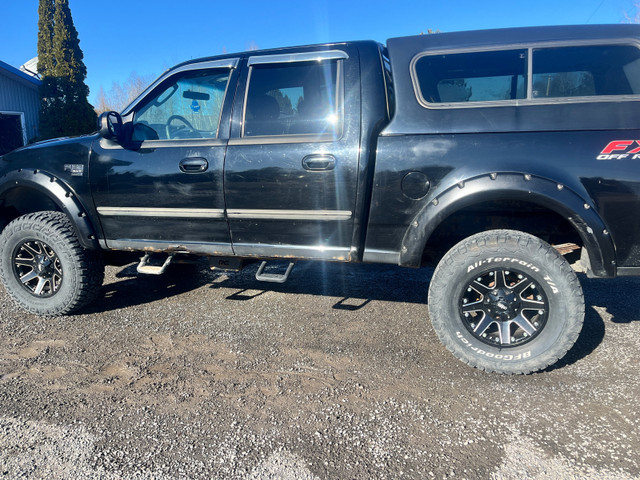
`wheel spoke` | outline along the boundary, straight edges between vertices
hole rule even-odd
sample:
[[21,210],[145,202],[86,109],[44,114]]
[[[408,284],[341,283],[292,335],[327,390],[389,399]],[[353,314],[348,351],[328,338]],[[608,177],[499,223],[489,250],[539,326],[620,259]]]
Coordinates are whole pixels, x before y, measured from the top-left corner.
[[28,267],[35,268],[36,264],[35,260],[32,258],[28,259],[19,257],[16,257],[14,261],[15,265],[18,266],[23,266]]
[[36,271],[35,270],[31,270],[31,271],[24,275],[20,277],[20,281],[24,284],[25,284],[38,277],[38,275]]
[[485,313],[482,319],[476,326],[474,329],[474,331],[476,334],[481,336],[489,327],[493,322],[494,324],[494,319]]
[[481,300],[478,301],[462,305],[462,309],[463,313],[470,313],[474,312],[483,311],[484,313],[484,308]]
[[511,321],[505,321],[503,322],[497,322],[499,333],[500,343],[503,345],[507,345],[511,344]]
[[49,281],[41,277],[39,277],[38,283],[35,289],[34,290],[34,294],[39,295],[41,295],[43,290],[45,286],[48,282]]
[[512,287],[512,289],[516,294],[522,298],[524,293],[528,290],[532,288],[534,284],[526,278],[525,278]]
[[538,330],[530,323],[528,319],[521,314],[520,314],[515,318],[513,319],[513,323],[514,323],[523,330],[530,336],[534,335]]
[[495,285],[494,288],[498,289],[507,287],[506,286],[505,271],[501,269],[494,272]]
[[58,290],[61,283],[62,278],[61,275],[54,274],[53,278],[52,279],[52,293],[56,292]]
[[[40,250],[36,250],[32,245],[28,243],[24,243],[21,248],[21,249],[25,250],[29,253],[35,258],[36,256],[41,254],[43,252]],[[40,247],[39,242],[35,244]]]
[[478,293],[482,295],[484,295],[488,292],[492,290],[492,287],[485,285],[479,280],[475,280],[468,286],[473,289]]
[[546,310],[544,301],[533,300],[529,299],[521,299],[520,303],[521,307],[521,310]]

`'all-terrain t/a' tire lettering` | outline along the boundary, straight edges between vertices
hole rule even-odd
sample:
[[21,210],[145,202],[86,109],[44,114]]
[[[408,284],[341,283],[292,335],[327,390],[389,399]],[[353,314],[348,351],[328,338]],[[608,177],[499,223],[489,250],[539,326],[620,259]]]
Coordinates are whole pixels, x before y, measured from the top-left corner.
[[575,273],[563,257],[552,247],[538,238],[522,232],[506,230],[493,230],[472,236],[459,243],[448,252],[436,268],[429,289],[429,308],[432,324],[441,341],[457,358],[477,368],[502,373],[529,373],[543,369],[555,363],[566,354],[576,341],[582,327],[584,315],[584,303],[582,289]]

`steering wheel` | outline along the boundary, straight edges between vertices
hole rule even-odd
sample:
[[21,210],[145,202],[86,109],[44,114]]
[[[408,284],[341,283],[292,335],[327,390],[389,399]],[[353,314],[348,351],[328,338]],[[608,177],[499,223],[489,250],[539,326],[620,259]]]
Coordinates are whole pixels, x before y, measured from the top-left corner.
[[[166,122],[166,131],[167,139],[176,138],[201,138],[201,136],[195,128],[191,124],[187,119],[179,115],[171,115]],[[177,120],[183,123],[184,125],[189,131],[186,131],[181,128],[175,132],[173,136],[171,134],[171,124],[173,120]]]

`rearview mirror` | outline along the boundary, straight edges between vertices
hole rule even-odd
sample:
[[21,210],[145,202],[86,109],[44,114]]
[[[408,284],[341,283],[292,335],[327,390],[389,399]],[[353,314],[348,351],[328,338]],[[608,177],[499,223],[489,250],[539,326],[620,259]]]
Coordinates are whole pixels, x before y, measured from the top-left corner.
[[183,93],[183,98],[206,101],[210,99],[210,95],[207,93],[197,92],[189,90],[188,90],[184,92]]
[[113,111],[109,111],[101,114],[98,120],[99,133],[103,138],[111,140],[116,140],[122,135],[122,119],[119,113]]

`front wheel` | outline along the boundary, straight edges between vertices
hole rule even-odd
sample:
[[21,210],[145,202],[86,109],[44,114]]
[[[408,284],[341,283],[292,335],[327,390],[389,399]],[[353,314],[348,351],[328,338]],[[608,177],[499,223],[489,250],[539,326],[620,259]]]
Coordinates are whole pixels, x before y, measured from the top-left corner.
[[95,252],[86,250],[80,245],[72,225],[68,218],[61,212],[46,211],[21,216],[9,223],[0,236],[0,277],[8,293],[16,303],[24,309],[35,314],[52,316],[67,314],[87,304],[94,298],[102,283],[104,275],[104,267],[101,257]]
[[522,232],[506,230],[493,230],[472,236],[459,243],[448,252],[436,268],[429,289],[429,311],[433,326],[442,343],[459,359],[475,367],[489,371],[511,374],[525,374],[540,370],[555,363],[566,354],[576,341],[582,327],[584,316],[584,302],[582,289],[575,273],[563,257],[552,247],[536,237]]

